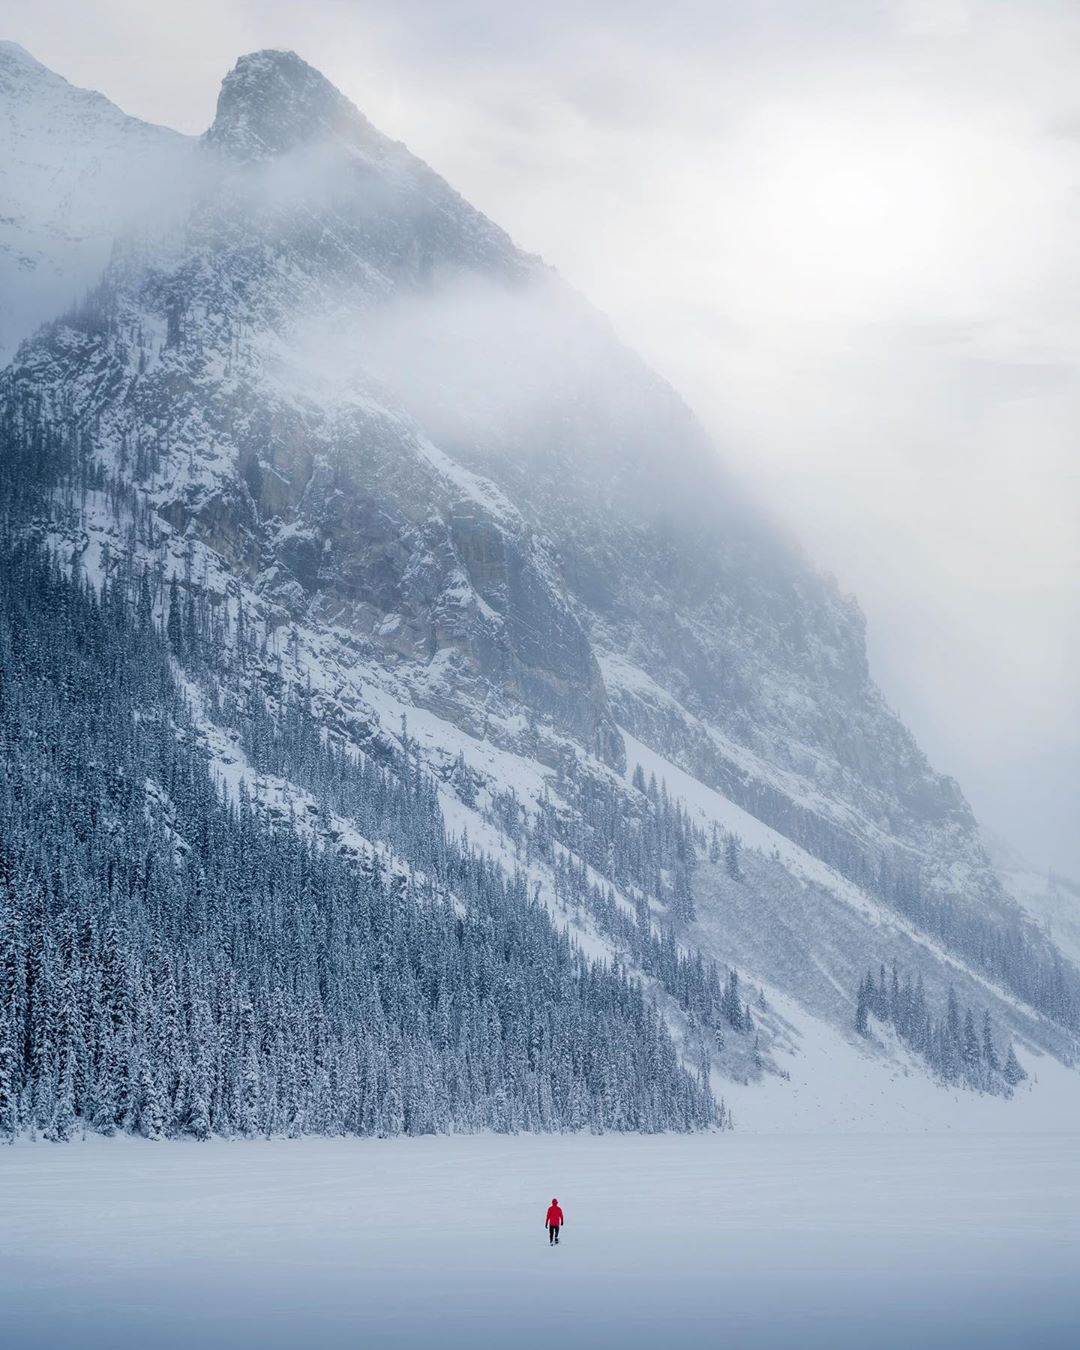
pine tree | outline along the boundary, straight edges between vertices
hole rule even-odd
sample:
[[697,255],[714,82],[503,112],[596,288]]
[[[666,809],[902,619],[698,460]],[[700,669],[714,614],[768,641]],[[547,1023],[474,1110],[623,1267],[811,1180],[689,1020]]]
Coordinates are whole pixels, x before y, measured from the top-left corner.
[[742,1005],[739,978],[737,970],[733,969],[729,973],[729,977],[724,989],[722,1000],[722,1012],[728,1023],[735,1031],[743,1031],[743,1022]]
[[984,1010],[982,1025],[982,1057],[991,1073],[996,1074],[1000,1068],[1000,1064],[994,1043],[992,1025],[989,1010]]
[[717,864],[721,859],[722,853],[719,830],[717,825],[714,821],[711,830],[709,844],[709,853],[708,855],[710,863]]
[[149,1064],[144,1062],[138,1077],[137,1127],[140,1133],[147,1139],[158,1140],[162,1138],[165,1130],[165,1113],[158,1078]]
[[978,1085],[980,1080],[981,1043],[976,1028],[972,1011],[970,1007],[965,1010],[962,1038],[962,1061],[965,1075],[971,1085]]
[[736,834],[730,833],[726,836],[724,848],[725,867],[730,877],[737,881],[741,881],[743,877],[740,860],[741,842]]
[[685,927],[694,922],[696,911],[691,889],[689,871],[684,865],[678,865],[675,870],[670,911],[672,919],[678,924]]
[[74,1096],[74,1056],[69,1046],[64,1055],[56,1088],[52,1118],[46,1130],[46,1138],[59,1142],[65,1142],[71,1139],[75,1131],[77,1121]]
[[6,1008],[0,1008],[0,1140],[12,1140],[18,1132],[19,1125],[15,1071],[16,1057],[11,1018]]
[[1012,1044],[1010,1043],[1002,1073],[1006,1083],[1013,1089],[1028,1077],[1027,1073],[1020,1064]]
[[182,656],[184,647],[183,638],[182,613],[177,580],[174,574],[170,581],[167,618],[166,623],[166,634],[170,647],[178,656]]
[[960,1076],[964,1060],[963,1027],[959,1005],[954,989],[950,986],[948,991],[945,1023],[942,1034],[941,1070],[947,1081],[953,1081]]
[[871,1000],[871,994],[869,986],[870,978],[869,974],[860,984],[858,990],[855,1017],[855,1028],[859,1035],[866,1037],[869,1033],[869,1016]]

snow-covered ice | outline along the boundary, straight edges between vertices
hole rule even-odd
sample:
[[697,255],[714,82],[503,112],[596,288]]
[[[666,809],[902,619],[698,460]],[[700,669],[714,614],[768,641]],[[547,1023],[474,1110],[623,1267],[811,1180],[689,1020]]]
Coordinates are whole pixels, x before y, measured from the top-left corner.
[[[152,1144],[131,1139],[0,1148],[0,1295],[5,1345],[13,1347],[330,1347],[724,1346],[735,1350],[873,1347],[1074,1347],[1080,1330],[1080,1135],[764,1136],[731,1134],[688,1137],[485,1137]],[[565,1241],[551,1251],[541,1223],[553,1194],[566,1209]]]

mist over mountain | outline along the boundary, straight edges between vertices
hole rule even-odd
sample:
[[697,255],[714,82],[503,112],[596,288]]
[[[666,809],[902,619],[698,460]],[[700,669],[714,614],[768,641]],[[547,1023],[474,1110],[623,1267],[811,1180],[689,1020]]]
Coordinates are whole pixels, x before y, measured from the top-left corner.
[[[1,630],[5,1020],[0,1028],[0,1103],[7,1126],[69,1135],[76,1121],[146,1133],[405,1132],[470,1128],[678,1128],[782,1121],[884,1126],[1041,1109],[1039,1076],[1069,1094],[1080,1023],[1080,972],[1002,883],[959,785],[936,772],[872,681],[860,610],[748,501],[689,408],[556,273],[529,255],[292,52],[245,55],[224,80],[213,124],[197,143],[135,121],[5,45],[0,50],[0,112],[7,120],[0,179],[23,185],[4,239],[5,326],[23,342],[0,375],[5,581]],[[173,186],[150,213],[131,204],[159,181]],[[51,828],[58,776],[64,829]]]
[[0,360],[8,360],[21,339],[80,297],[100,276],[117,234],[134,227],[138,221],[161,224],[186,198],[189,174],[194,171],[191,139],[127,116],[100,94],[74,87],[39,63],[17,43],[0,42],[0,131],[4,151],[0,165],[0,197],[4,202],[0,231]]

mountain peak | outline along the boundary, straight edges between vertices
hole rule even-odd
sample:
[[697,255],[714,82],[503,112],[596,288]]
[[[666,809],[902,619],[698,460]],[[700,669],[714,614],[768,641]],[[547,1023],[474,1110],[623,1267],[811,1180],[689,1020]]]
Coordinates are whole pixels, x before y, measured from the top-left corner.
[[264,159],[287,152],[300,145],[325,138],[367,140],[377,134],[360,112],[320,73],[291,51],[263,50],[242,56],[224,79],[218,99],[215,121],[206,135],[207,141],[245,159]]
[[23,47],[19,43],[9,40],[0,40],[0,58],[11,65],[16,63],[31,69],[43,70],[47,69]]

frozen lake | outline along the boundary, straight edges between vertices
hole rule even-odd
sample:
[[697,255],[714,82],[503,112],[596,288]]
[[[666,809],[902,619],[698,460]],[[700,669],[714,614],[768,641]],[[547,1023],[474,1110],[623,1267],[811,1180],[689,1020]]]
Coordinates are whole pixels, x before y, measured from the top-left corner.
[[[759,1136],[734,1134],[688,1138],[481,1138],[153,1144],[132,1140],[0,1148],[0,1342],[24,1350],[40,1347],[413,1347],[790,1347],[1061,1348],[1080,1345],[1080,1136]],[[550,1197],[557,1195],[568,1216],[563,1245],[550,1250],[541,1224]]]

